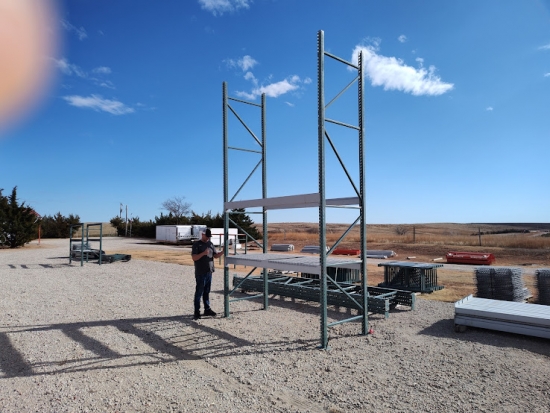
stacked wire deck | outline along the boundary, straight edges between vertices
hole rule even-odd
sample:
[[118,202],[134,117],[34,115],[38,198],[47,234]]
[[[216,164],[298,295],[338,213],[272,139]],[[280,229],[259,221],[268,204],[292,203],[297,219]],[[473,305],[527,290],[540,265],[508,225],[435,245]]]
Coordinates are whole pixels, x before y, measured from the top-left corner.
[[537,269],[535,275],[536,273],[536,282],[538,293],[538,303],[545,305],[550,305],[550,269]]
[[523,280],[521,268],[495,267],[490,268],[486,267],[475,268],[475,274],[477,290],[477,297],[506,301],[523,302],[526,296],[525,286]]

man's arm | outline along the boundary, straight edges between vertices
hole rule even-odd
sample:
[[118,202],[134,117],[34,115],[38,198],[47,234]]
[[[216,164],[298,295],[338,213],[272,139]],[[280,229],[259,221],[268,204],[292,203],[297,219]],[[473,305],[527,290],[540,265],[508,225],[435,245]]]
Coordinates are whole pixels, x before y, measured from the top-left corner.
[[193,261],[196,261],[205,256],[208,254],[208,246],[204,251],[199,253],[193,254],[191,256]]

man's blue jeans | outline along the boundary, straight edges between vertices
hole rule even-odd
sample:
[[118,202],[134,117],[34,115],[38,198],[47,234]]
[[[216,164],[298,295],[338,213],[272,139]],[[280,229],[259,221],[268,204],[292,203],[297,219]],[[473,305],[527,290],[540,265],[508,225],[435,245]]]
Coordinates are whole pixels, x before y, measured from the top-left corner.
[[194,299],[194,309],[195,313],[200,313],[200,302],[202,297],[204,305],[204,309],[206,310],[210,309],[210,304],[209,295],[211,288],[212,274],[210,272],[200,276],[195,275],[196,281],[196,287]]

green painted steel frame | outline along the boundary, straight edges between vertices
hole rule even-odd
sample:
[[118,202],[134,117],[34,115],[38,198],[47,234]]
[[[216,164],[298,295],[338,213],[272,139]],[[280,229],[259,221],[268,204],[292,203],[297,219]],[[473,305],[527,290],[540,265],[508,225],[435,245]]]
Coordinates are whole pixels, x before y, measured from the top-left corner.
[[432,264],[408,262],[401,263],[397,262],[391,262],[387,263],[379,263],[378,267],[384,267],[384,282],[379,284],[378,287],[391,288],[398,288],[404,290],[425,293],[429,293],[445,288],[442,286],[438,285],[437,268],[444,266],[441,264]]
[[[296,298],[313,302],[319,302],[319,279],[313,279],[274,273],[270,273],[268,277],[271,294]],[[415,310],[415,294],[409,291],[375,287],[368,287],[367,291],[370,299],[368,303],[368,311],[372,313],[381,314],[388,319],[390,309],[398,305],[408,306]],[[327,292],[327,304],[363,311],[363,307],[358,301],[362,296],[361,288],[356,283],[339,283],[338,288],[330,286]],[[244,291],[262,291],[263,276],[254,276],[240,277],[234,274],[233,279],[234,289],[240,289]],[[329,325],[339,324],[343,322],[355,320],[359,318],[354,316]],[[258,295],[237,298],[244,299],[258,298]]]
[[[327,302],[328,280],[337,285],[327,274],[327,257],[332,251],[358,222],[360,226],[361,269],[361,301],[360,306],[364,309],[368,308],[366,252],[366,207],[365,172],[364,117],[363,98],[364,90],[363,55],[360,51],[357,66],[324,50],[324,32],[320,30],[317,37],[318,49],[318,141],[319,207],[319,228],[320,264],[321,270],[319,300],[321,309],[320,324],[320,348],[328,350],[328,327],[335,324],[327,323]],[[326,247],[326,212],[325,163],[325,138],[333,150],[359,199],[359,215],[328,252]],[[265,94],[263,94],[261,105],[239,99],[229,97],[227,93],[227,83],[223,82],[223,156],[224,206],[229,200],[229,179],[228,150],[245,150],[229,146],[228,125],[228,109],[232,112],[261,147],[261,160],[238,190],[231,200],[232,201],[258,167],[262,165],[262,198],[267,199],[266,150]],[[356,130],[358,134],[359,186],[354,183],[325,128],[326,122]],[[326,105],[324,93],[325,83],[324,60],[326,56],[357,70],[357,77]],[[357,81],[358,125],[354,126],[325,117],[325,110],[352,86]],[[261,109],[261,142],[229,104],[229,100],[260,107]],[[224,316],[229,318],[230,312],[229,306],[230,302],[229,297],[235,290],[230,291],[229,278],[229,268],[224,265]],[[263,301],[264,310],[268,308],[269,281],[266,267],[263,271]],[[266,207],[262,206],[263,230],[263,253],[267,253],[267,214]],[[344,321],[361,320],[363,336],[368,333],[368,311],[362,311],[362,315]],[[225,245],[227,245],[227,237],[230,219],[229,212],[224,208]],[[227,249],[224,256],[227,258]]]
[[[261,105],[240,99],[229,97],[227,91],[227,83],[223,82],[222,88],[223,102],[223,160],[224,204],[229,201],[229,150],[237,150],[257,153],[261,155],[261,159],[253,169],[231,198],[233,200],[261,165],[262,183],[262,198],[267,198],[267,193],[266,176],[267,172],[266,163],[266,133],[265,120],[266,100],[265,93],[261,95]],[[229,146],[228,115],[228,108],[234,116],[235,116],[256,142],[261,147],[261,151],[255,151],[247,149]],[[229,101],[255,106],[261,108],[261,141],[253,132],[229,103]],[[237,226],[239,230],[245,233],[247,238],[247,244],[249,236],[257,245],[262,247],[263,253],[267,253],[267,219],[265,206],[262,211],[263,231],[263,239],[261,244],[242,229],[229,217],[230,212],[224,209],[224,245],[228,245],[228,232],[230,222]],[[224,317],[230,317],[230,296],[234,290],[230,292],[229,273],[229,268],[224,265]],[[268,309],[268,284],[266,275],[265,279],[263,295],[263,303],[264,309]],[[228,249],[224,247],[224,258],[227,258],[228,253]],[[262,272],[267,275],[267,268]]]
[[[84,260],[84,254],[83,250],[85,241],[88,246],[90,241],[99,241],[100,244],[99,249],[100,252],[98,262],[101,266],[102,262],[102,253],[101,255],[102,247],[102,224],[98,223],[88,224],[82,223],[70,225],[69,236],[70,241],[69,246],[69,263],[72,263],[72,243],[76,241],[75,239],[73,242],[73,230],[81,226],[81,240],[80,238],[81,246],[81,266],[83,266]],[[99,226],[100,233],[99,238],[89,238],[89,228],[94,226]],[[88,256],[86,253],[86,262],[88,262]],[[85,229],[86,231],[86,237],[84,237]]]
[[[319,207],[319,235],[321,275],[320,280],[320,300],[321,308],[320,327],[321,331],[320,348],[328,349],[328,327],[332,325],[327,323],[327,297],[328,281],[335,282],[327,274],[327,255],[331,252],[358,221],[360,226],[361,262],[361,287],[362,309],[368,308],[366,252],[366,199],[365,176],[364,114],[363,101],[364,87],[363,56],[361,51],[358,57],[358,64],[354,65],[339,57],[325,51],[324,44],[324,33],[321,29],[318,33],[318,152],[319,164],[319,192],[321,201]],[[325,139],[329,144],[359,198],[359,214],[357,219],[327,253],[326,244],[326,210],[325,163]],[[326,123],[353,129],[358,131],[359,188],[356,186],[325,127]],[[357,77],[339,92],[329,103],[325,105],[325,57],[328,57],[357,70]],[[356,82],[358,86],[358,126],[351,125],[335,120],[326,117],[326,109],[331,105]],[[368,333],[368,311],[362,311],[361,319],[363,336]],[[346,321],[355,321],[356,317]]]

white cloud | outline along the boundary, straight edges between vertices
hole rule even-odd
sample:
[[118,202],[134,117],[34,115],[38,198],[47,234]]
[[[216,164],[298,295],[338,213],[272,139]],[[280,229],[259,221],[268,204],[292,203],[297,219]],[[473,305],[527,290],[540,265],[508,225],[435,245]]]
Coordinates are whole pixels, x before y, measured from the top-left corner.
[[86,30],[82,27],[78,28],[73,25],[67,21],[65,20],[61,20],[61,24],[63,28],[69,32],[74,32],[80,40],[82,40],[88,37]]
[[493,111],[493,107],[490,106],[486,108],[486,111]]
[[248,80],[252,82],[256,85],[259,83],[255,77],[252,72],[247,72],[244,77],[246,81],[247,80]]
[[95,79],[92,79],[96,85],[107,88],[112,89],[116,89],[114,85],[111,81],[107,80],[103,80],[97,79],[93,78]]
[[286,104],[291,107],[293,107],[296,105],[290,102],[286,101],[285,100],[285,104]]
[[253,68],[258,62],[248,55],[247,55],[238,61],[239,66],[241,67],[243,71],[246,71]]
[[109,67],[101,66],[99,67],[95,68],[91,71],[94,73],[101,74],[109,74],[111,73],[111,69]]
[[545,73],[544,76],[545,77],[550,77],[550,71],[549,73]]
[[253,93],[259,96],[264,93],[269,97],[277,97],[284,94],[297,89],[299,87],[296,83],[295,76],[290,79],[287,79],[274,83],[254,89]]
[[544,45],[539,47],[538,49],[543,50],[550,50],[550,43],[546,45]]
[[228,66],[228,67],[233,68],[237,67],[246,72],[247,71],[251,69],[256,65],[259,63],[249,55],[246,55],[239,59],[229,59],[225,60],[225,61]]
[[111,73],[111,69],[105,66],[101,66],[93,69],[91,72],[98,76],[97,77],[89,76],[89,74],[77,65],[69,63],[67,59],[65,58],[58,59],[52,58],[53,62],[59,70],[66,75],[70,76],[74,75],[81,78],[86,79],[98,86],[115,89],[114,84],[108,80],[102,79],[103,75],[107,75]]
[[292,75],[286,79],[266,85],[254,88],[251,92],[239,91],[236,92],[237,95],[244,98],[253,100],[265,93],[266,96],[275,98],[292,91],[299,89],[301,83],[305,83],[296,75]]
[[401,35],[398,37],[398,41],[402,43],[404,43],[408,40],[406,36],[405,35]]
[[375,46],[367,46],[357,45],[352,53],[352,61],[357,64],[360,51],[363,51],[364,66],[365,74],[370,78],[372,86],[383,86],[385,90],[397,90],[417,96],[424,95],[441,95],[455,88],[453,84],[444,82],[435,73],[436,69],[435,66],[430,66],[426,70],[422,65],[423,61],[416,60],[421,64],[419,68],[408,66],[402,60],[395,57],[388,57],[378,54],[378,48]]
[[117,100],[103,99],[101,96],[92,94],[91,96],[85,97],[76,95],[68,96],[64,96],[63,99],[73,106],[83,108],[89,108],[94,110],[107,112],[116,115],[121,115],[135,112],[134,109]]
[[236,94],[239,97],[251,100],[255,100],[257,96],[257,95],[253,93],[249,93],[244,91],[237,91]]
[[199,0],[199,4],[200,4],[202,8],[210,12],[215,16],[222,15],[226,12],[233,12],[239,9],[248,9],[253,0]]
[[69,63],[66,58],[62,58],[58,60],[54,58],[52,58],[57,68],[61,70],[64,74],[69,75],[75,75],[82,78],[86,78],[87,76],[86,72],[77,65]]

